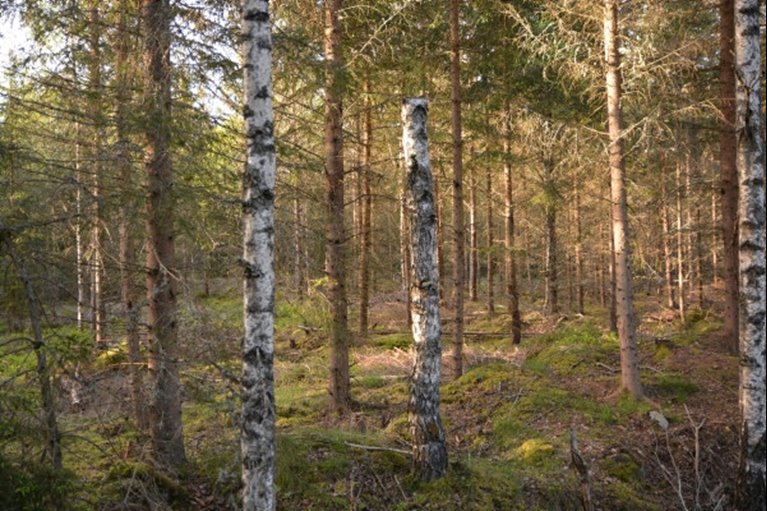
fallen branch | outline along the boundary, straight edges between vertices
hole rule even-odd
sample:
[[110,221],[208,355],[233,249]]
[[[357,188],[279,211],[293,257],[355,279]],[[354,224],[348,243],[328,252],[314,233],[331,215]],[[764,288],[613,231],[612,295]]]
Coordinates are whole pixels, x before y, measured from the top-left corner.
[[375,446],[357,444],[349,442],[345,442],[345,445],[349,447],[354,448],[370,451],[385,451],[392,452],[409,456],[412,456],[412,452],[408,450],[401,449],[389,447]]

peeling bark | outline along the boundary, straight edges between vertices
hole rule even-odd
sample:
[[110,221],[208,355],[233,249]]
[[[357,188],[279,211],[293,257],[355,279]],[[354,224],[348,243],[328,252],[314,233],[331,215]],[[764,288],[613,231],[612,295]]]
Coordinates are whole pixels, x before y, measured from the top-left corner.
[[434,207],[434,185],[428,151],[428,139],[426,127],[428,103],[423,97],[404,100],[402,109],[403,141],[407,187],[407,205],[411,220],[410,238],[412,249],[411,275],[412,327],[415,352],[415,359],[411,376],[408,412],[411,433],[413,437],[413,463],[416,474],[423,480],[430,481],[443,476],[447,469],[447,454],[444,429],[439,415],[441,368],[441,331],[439,307],[439,279],[436,266],[436,215]]

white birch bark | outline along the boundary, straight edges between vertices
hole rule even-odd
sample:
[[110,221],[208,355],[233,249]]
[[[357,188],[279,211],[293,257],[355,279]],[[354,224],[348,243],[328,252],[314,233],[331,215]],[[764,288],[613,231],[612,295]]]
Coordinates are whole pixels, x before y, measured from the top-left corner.
[[765,432],[765,313],[765,158],[761,106],[761,69],[759,11],[759,0],[735,0],[735,47],[737,163],[739,187],[739,281],[740,288],[739,313],[740,377],[739,396],[742,415],[740,436],[741,448],[740,468],[736,496],[736,507],[740,510],[765,508],[766,465]]
[[445,443],[445,434],[439,414],[441,369],[441,331],[439,307],[439,281],[436,264],[436,215],[434,207],[434,184],[429,160],[426,121],[428,105],[424,98],[413,98],[404,100],[402,110],[403,132],[403,143],[407,189],[407,205],[411,219],[410,237],[412,249],[410,294],[412,299],[411,313],[414,344],[416,354],[411,378],[408,411],[411,432],[413,436],[413,459],[415,472],[422,480],[433,480],[444,475],[447,468],[447,453]]
[[247,144],[243,197],[244,333],[243,348],[241,442],[243,495],[243,511],[274,510],[276,506],[274,480],[275,436],[275,411],[273,386],[274,326],[274,289],[275,281],[273,265],[274,205],[274,194],[276,159],[273,125],[271,70],[271,39],[268,0],[242,0],[242,17],[244,81],[244,114]]

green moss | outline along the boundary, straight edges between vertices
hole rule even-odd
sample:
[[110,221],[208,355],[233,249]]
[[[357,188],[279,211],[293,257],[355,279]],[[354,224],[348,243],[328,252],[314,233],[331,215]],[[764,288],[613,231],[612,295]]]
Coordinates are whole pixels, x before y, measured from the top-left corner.
[[394,349],[408,349],[412,344],[412,335],[409,333],[394,333],[396,334],[391,334],[371,336],[370,339],[371,345],[378,348],[382,348],[387,350]]
[[552,371],[558,374],[586,374],[592,371],[596,363],[613,364],[619,353],[619,345],[614,336],[602,333],[596,326],[590,323],[580,323],[564,328],[542,336],[531,343],[532,353],[525,362],[524,367],[529,370],[542,374]]
[[610,476],[626,483],[634,484],[641,479],[641,472],[639,464],[632,458],[626,454],[620,453],[617,456],[605,459],[601,464],[605,472]]
[[655,376],[651,381],[649,386],[651,391],[660,396],[668,398],[677,403],[686,403],[690,395],[696,393],[699,389],[697,385],[678,374],[670,373],[672,374],[660,374]]
[[514,378],[515,374],[519,374],[518,369],[510,364],[499,362],[474,367],[470,369],[459,378],[447,384],[442,387],[442,400],[446,403],[472,399],[476,392],[485,392],[494,391],[500,386]]
[[667,358],[673,354],[673,351],[667,346],[663,344],[658,345],[653,356],[656,361],[661,361]]
[[554,455],[555,451],[554,447],[549,443],[540,438],[534,438],[525,441],[516,449],[514,451],[515,456],[522,461],[529,464],[540,464],[548,460]]

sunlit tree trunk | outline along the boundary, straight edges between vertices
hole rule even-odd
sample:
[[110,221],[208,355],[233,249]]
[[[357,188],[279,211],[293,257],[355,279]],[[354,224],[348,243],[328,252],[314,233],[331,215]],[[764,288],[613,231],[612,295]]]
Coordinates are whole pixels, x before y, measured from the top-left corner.
[[545,201],[545,227],[546,245],[544,305],[544,309],[547,314],[556,314],[559,312],[558,297],[558,277],[557,254],[556,219],[556,200],[553,181],[554,163],[551,159],[546,158],[543,162],[544,172],[544,192],[546,196]]
[[513,191],[513,169],[511,161],[511,129],[510,120],[511,114],[510,107],[507,106],[506,113],[504,117],[504,170],[505,220],[505,247],[504,268],[506,276],[506,295],[508,312],[512,319],[511,326],[512,344],[521,344],[521,318],[519,304],[519,291],[517,281],[517,271],[515,245],[515,225]]
[[427,112],[427,102],[424,98],[405,99],[402,110],[403,138],[406,178],[408,187],[407,204],[411,219],[411,242],[413,258],[411,264],[412,328],[415,351],[415,359],[411,378],[408,411],[411,433],[413,437],[413,462],[415,471],[420,479],[429,481],[443,476],[447,470],[447,454],[444,429],[439,415],[441,368],[441,355],[439,299],[439,278],[436,267],[436,220],[433,191],[434,186],[429,159],[426,124]]
[[242,349],[243,364],[242,377],[241,459],[243,490],[243,510],[248,511],[269,511],[276,509],[275,486],[275,415],[273,361],[274,357],[274,318],[275,276],[273,264],[274,242],[274,210],[276,161],[272,101],[272,84],[271,79],[272,45],[268,4],[267,0],[242,0],[242,28],[244,80],[244,105],[243,112],[247,145],[243,184],[243,210],[244,326]]
[[[479,269],[478,252],[477,191],[476,166],[474,166],[469,173],[469,241],[470,245],[469,252],[469,299],[472,301],[478,301],[478,277]],[[475,158],[473,146],[470,148],[471,160]]]
[[[372,153],[372,114],[368,99],[366,99],[366,105],[363,115],[362,140],[361,185],[361,192],[360,247],[359,262],[360,280],[359,284],[360,298],[359,321],[359,335],[362,340],[366,339],[368,334],[368,325],[370,290],[370,260],[372,244],[371,236],[372,232],[371,225],[372,199],[370,180]],[[364,83],[364,92],[369,95],[369,81]]]
[[152,386],[149,407],[149,414],[153,453],[156,461],[162,466],[177,467],[186,462],[181,421],[181,393],[178,364],[178,333],[175,242],[175,203],[173,191],[174,179],[170,151],[171,115],[171,78],[170,49],[172,10],[169,0],[142,0],[142,12],[144,47],[144,110],[145,116],[144,127],[146,140],[144,160],[147,177],[147,238],[146,285],[148,306],[147,315],[149,353],[148,367]]
[[401,182],[399,202],[400,224],[399,230],[400,252],[401,282],[405,298],[407,315],[407,325],[409,329],[412,325],[412,320],[411,309],[412,305],[410,292],[411,280],[410,266],[412,258],[410,240],[410,221],[407,209],[407,188],[408,184],[404,178],[406,175],[404,171],[400,174],[404,177]]
[[741,413],[740,436],[740,466],[736,492],[736,506],[739,511],[764,509],[767,502],[767,461],[765,455],[766,370],[765,365],[765,320],[767,312],[765,281],[767,270],[765,258],[765,154],[762,109],[762,85],[760,19],[760,2],[756,0],[735,0],[735,68],[738,79],[736,91],[736,107],[737,163],[739,190],[738,230],[740,307],[739,314],[740,379],[739,396]]
[[294,220],[293,243],[294,247],[293,260],[293,270],[294,274],[296,291],[299,298],[303,298],[307,290],[307,278],[304,257],[304,219],[302,202],[297,190],[296,195],[293,199],[293,216]]
[[736,165],[736,154],[735,121],[736,117],[735,98],[734,46],[735,31],[734,10],[734,0],[719,0],[720,33],[719,106],[721,112],[719,126],[719,149],[723,269],[724,295],[723,335],[727,347],[733,354],[738,351],[738,327],[739,323],[738,286],[738,173]]
[[585,295],[584,285],[582,251],[583,236],[582,236],[581,213],[580,187],[577,181],[574,187],[574,215],[575,237],[575,252],[574,256],[576,289],[576,312],[580,314],[584,314],[584,293]]
[[711,227],[710,250],[710,254],[712,273],[712,285],[717,286],[719,282],[719,272],[718,267],[719,263],[718,258],[718,249],[719,243],[718,226],[720,225],[718,219],[716,193],[715,191],[711,196]]
[[76,122],[75,129],[75,152],[76,210],[75,230],[76,256],[76,283],[77,291],[76,320],[78,329],[83,329],[83,309],[85,302],[85,265],[82,234],[83,218],[82,198],[83,192],[81,156],[80,124]]
[[465,245],[463,195],[462,125],[461,114],[460,47],[459,0],[450,0],[449,8],[450,26],[451,61],[451,116],[453,163],[453,207],[454,255],[453,259],[454,305],[454,320],[452,362],[454,375],[457,377],[463,374],[464,297],[465,271]]
[[88,62],[89,100],[89,113],[94,130],[92,141],[89,145],[90,149],[89,159],[90,163],[88,170],[91,178],[90,195],[90,238],[89,243],[92,326],[96,343],[102,343],[105,339],[105,323],[102,290],[103,264],[101,225],[101,204],[102,200],[101,185],[103,167],[101,163],[103,156],[101,143],[104,138],[104,121],[100,106],[101,90],[101,21],[97,2],[91,2],[89,9],[89,58]]
[[608,150],[611,181],[611,200],[612,236],[614,241],[615,267],[615,297],[617,313],[621,360],[621,387],[626,390],[636,399],[643,397],[643,392],[639,376],[639,363],[635,335],[635,329],[628,221],[627,201],[625,183],[625,166],[623,148],[623,133],[621,103],[621,74],[618,35],[618,0],[605,0],[604,36],[605,46],[609,143]]
[[677,261],[676,259],[677,275],[678,307],[680,318],[684,322],[686,314],[685,279],[684,268],[684,251],[683,222],[682,218],[683,214],[682,198],[683,194],[683,187],[681,177],[681,167],[677,162],[675,175],[676,201],[676,241]]
[[132,38],[128,25],[130,17],[128,0],[121,0],[119,6],[118,35],[116,47],[116,106],[115,119],[117,135],[117,159],[116,164],[119,177],[127,197],[120,200],[118,233],[119,239],[119,257],[121,301],[125,315],[126,335],[130,365],[131,396],[136,424],[139,430],[146,431],[149,425],[146,410],[146,400],[143,388],[143,378],[144,364],[140,349],[138,290],[134,281],[136,266],[135,248],[130,230],[131,221],[135,216],[135,206],[133,198],[133,170],[131,161],[128,117],[131,107],[131,96],[130,87],[132,80],[130,55]]
[[494,238],[493,203],[492,176],[491,166],[487,167],[485,176],[486,180],[485,184],[486,196],[487,235],[487,253],[486,257],[487,275],[487,309],[489,314],[494,314],[495,310],[494,297],[494,285],[495,267],[494,246],[495,242]]
[[347,412],[350,402],[349,350],[350,336],[348,325],[348,308],[345,277],[344,177],[343,146],[342,96],[344,87],[342,74],[344,67],[341,51],[341,36],[339,18],[342,0],[325,0],[324,6],[325,30],[324,44],[325,54],[325,157],[326,199],[328,216],[326,231],[326,252],[325,259],[328,288],[332,311],[330,349],[330,392],[334,409],[339,413]]
[[673,275],[673,261],[671,252],[670,237],[670,224],[668,206],[668,198],[665,162],[661,162],[661,211],[662,237],[664,260],[664,284],[667,306],[673,310],[677,307],[674,296]]

